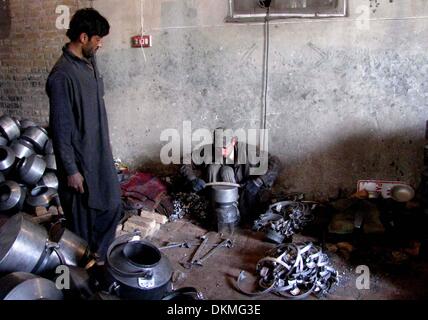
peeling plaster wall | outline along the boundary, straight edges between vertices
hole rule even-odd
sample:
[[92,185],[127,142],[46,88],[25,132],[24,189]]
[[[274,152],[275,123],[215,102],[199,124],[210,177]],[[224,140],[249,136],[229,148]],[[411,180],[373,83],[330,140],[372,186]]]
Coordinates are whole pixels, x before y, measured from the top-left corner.
[[[367,10],[370,0],[351,0],[348,17],[326,20],[284,20],[271,22],[268,126],[270,130],[269,151],[282,159],[284,166],[278,186],[291,191],[303,191],[316,198],[337,195],[338,189],[353,190],[358,179],[376,178],[405,180],[416,186],[421,171],[426,119],[428,59],[428,0],[397,1],[381,0],[376,12]],[[262,111],[263,24],[228,24],[224,22],[227,12],[227,0],[143,0],[143,11],[139,0],[104,0],[94,2],[95,7],[108,17],[112,25],[112,31],[99,55],[99,65],[105,77],[112,144],[116,156],[136,167],[163,169],[159,157],[161,147],[160,134],[167,127],[181,130],[183,121],[192,120],[192,129],[224,127],[241,128],[259,128]],[[141,32],[141,19],[145,33],[153,36],[154,47],[143,50],[130,48],[130,37]]]

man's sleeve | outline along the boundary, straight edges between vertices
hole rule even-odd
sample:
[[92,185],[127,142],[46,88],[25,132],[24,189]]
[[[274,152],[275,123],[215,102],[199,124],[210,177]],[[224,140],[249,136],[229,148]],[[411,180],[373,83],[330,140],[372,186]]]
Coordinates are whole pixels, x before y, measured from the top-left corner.
[[263,182],[263,184],[267,187],[271,188],[278,177],[281,169],[281,163],[278,157],[268,154],[268,169],[266,174],[260,177]]
[[47,91],[50,103],[50,125],[52,132],[52,139],[55,150],[68,176],[70,176],[79,172],[76,163],[74,149],[72,145],[72,134],[75,129],[75,124],[72,109],[73,104],[72,91],[72,87],[68,78],[64,73],[56,72],[49,77],[47,84]]

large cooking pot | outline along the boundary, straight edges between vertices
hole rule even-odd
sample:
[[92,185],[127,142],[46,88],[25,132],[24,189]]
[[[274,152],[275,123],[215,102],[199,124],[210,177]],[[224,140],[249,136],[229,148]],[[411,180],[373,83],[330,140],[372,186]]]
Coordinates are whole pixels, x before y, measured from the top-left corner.
[[56,286],[54,282],[34,275],[30,273],[20,272],[14,272],[0,279],[0,300],[63,300],[63,293]]
[[59,255],[57,251],[53,253],[51,259],[52,263],[57,265],[62,264],[70,266],[84,267],[87,263],[91,257],[89,247],[87,242],[70,231],[62,226],[59,222],[50,229],[49,234],[49,239],[53,242],[57,243],[60,254]]
[[38,155],[34,154],[29,157],[23,159],[18,163],[17,168],[19,172],[20,178],[26,183],[30,185],[36,185],[38,181],[42,178],[46,168],[46,163],[42,157]]
[[10,146],[11,148],[15,153],[16,158],[20,159],[29,157],[30,156],[35,153],[35,152],[31,143],[25,140],[21,139],[17,140],[14,140]]
[[15,159],[15,155],[14,151],[10,148],[6,146],[0,146],[0,171],[5,172],[9,171],[12,167],[14,165]]
[[24,139],[32,143],[36,149],[40,152],[44,150],[45,145],[48,140],[48,134],[47,132],[44,128],[36,126],[38,127],[30,127],[26,129],[22,135],[22,139]]
[[20,131],[19,122],[16,120],[6,115],[4,115],[0,117],[0,133],[10,141],[14,140],[20,136]]
[[0,229],[0,273],[4,273],[20,271],[34,273],[45,271],[39,268],[44,260],[46,258],[45,254],[46,242],[48,238],[47,232],[43,227],[32,222],[26,218],[24,214],[20,213],[10,218]]
[[142,300],[160,300],[171,290],[173,269],[169,260],[159,249],[149,242],[142,240],[134,234],[121,236],[113,242],[109,249],[107,254],[106,269],[111,284],[110,288],[116,295],[123,299]]
[[6,181],[0,183],[0,211],[4,212],[5,211],[14,211],[14,210],[18,211],[22,210],[23,205],[25,198],[25,190],[23,190],[19,184],[13,181]]

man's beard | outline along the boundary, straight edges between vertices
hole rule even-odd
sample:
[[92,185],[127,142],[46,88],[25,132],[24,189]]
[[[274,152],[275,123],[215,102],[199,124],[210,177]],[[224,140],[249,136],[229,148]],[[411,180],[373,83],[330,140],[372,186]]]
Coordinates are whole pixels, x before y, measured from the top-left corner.
[[92,48],[88,48],[88,49],[83,48],[82,51],[83,56],[88,59],[89,59],[95,56],[96,50]]

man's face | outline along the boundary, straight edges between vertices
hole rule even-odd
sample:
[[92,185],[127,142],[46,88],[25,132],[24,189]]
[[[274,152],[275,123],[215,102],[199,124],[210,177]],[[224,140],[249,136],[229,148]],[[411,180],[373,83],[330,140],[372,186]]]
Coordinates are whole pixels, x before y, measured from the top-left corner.
[[86,37],[86,41],[83,42],[82,48],[82,52],[85,58],[90,58],[94,57],[97,52],[102,46],[103,45],[102,41],[102,37],[98,36],[94,36],[89,39],[90,38]]

